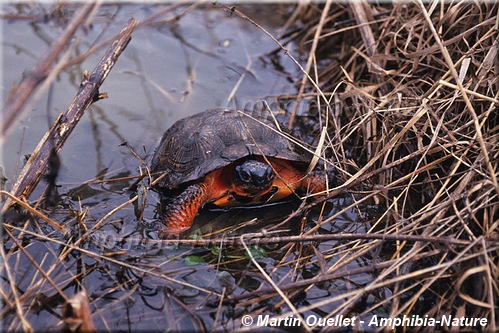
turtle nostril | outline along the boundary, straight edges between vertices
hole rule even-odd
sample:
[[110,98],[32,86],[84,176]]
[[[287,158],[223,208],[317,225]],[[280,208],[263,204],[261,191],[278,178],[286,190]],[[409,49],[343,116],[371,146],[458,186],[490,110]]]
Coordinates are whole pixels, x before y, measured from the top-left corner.
[[262,173],[254,173],[253,180],[254,184],[259,187],[266,187],[270,186],[272,182],[274,177],[272,168],[268,165],[263,171]]
[[269,166],[267,170],[266,176],[266,180],[270,182],[271,181],[273,180],[274,176],[273,169]]

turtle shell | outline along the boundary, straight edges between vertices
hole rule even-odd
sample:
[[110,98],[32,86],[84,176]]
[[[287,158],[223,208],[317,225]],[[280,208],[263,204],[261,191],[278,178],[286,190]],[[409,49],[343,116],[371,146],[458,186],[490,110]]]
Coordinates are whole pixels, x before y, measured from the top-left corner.
[[288,139],[289,135],[282,131],[283,126],[277,127],[274,120],[266,113],[247,113],[236,110],[212,109],[185,118],[178,121],[164,133],[151,161],[151,171],[154,180],[165,173],[167,174],[157,183],[157,187],[171,190],[181,187],[183,184],[197,180],[217,169],[222,168],[237,160],[253,155],[258,155],[279,158],[300,163],[306,166],[311,159],[312,155]]

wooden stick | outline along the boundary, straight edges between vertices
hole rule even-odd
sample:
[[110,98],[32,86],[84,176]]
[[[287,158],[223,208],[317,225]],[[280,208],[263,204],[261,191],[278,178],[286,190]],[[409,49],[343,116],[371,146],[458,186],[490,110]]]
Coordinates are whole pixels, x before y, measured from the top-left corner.
[[[126,47],[131,39],[131,34],[138,22],[134,19],[130,19],[129,21],[108,49],[105,54],[90,75],[86,72],[77,94],[64,115],[61,114],[51,128],[44,136],[30,157],[27,163],[21,172],[11,192],[15,197],[28,199],[46,171],[48,164],[48,159],[53,148],[57,154],[86,110],[92,103],[104,97],[99,94],[99,88],[116,62],[119,56]],[[2,210],[3,214],[13,204],[13,200],[7,200]]]
[[52,44],[45,57],[42,58],[37,65],[26,74],[20,84],[16,85],[10,92],[4,104],[3,110],[4,118],[1,127],[0,140],[4,140],[8,133],[14,126],[15,120],[19,117],[20,111],[32,94],[36,87],[46,76],[48,71],[66,45],[67,45],[78,28],[84,21],[95,7],[95,3],[91,2],[83,7],[72,20],[58,40]]
[[92,319],[92,314],[90,308],[88,297],[85,291],[81,291],[75,295],[64,304],[62,316],[63,325],[64,327],[63,332],[67,332],[88,333],[97,332]]
[[[263,233],[249,233],[244,235],[249,245],[263,245],[289,243],[336,241],[344,241],[349,240],[356,241],[360,240],[373,241],[377,240],[382,241],[426,242],[429,243],[442,244],[448,247],[452,245],[459,246],[467,246],[474,241],[465,240],[452,237],[419,235],[397,234],[365,233],[318,234],[286,236],[282,236],[278,235],[274,236]],[[169,239],[153,240],[149,239],[145,240],[147,243],[156,244],[161,247],[176,246],[209,247],[213,246],[230,247],[240,247],[242,243],[240,235],[232,237],[227,237],[207,239]],[[499,241],[493,238],[484,238],[484,242],[489,246],[499,246]],[[141,238],[123,238],[123,240],[130,241],[145,241]]]

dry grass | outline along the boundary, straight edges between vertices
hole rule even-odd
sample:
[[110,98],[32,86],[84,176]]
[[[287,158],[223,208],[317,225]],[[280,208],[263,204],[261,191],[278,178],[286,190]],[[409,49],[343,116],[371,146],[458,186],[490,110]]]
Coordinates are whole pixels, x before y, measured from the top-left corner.
[[[376,312],[376,307],[385,308],[390,317],[413,314],[435,318],[450,314],[455,316],[488,318],[488,330],[496,330],[499,286],[498,255],[498,194],[499,122],[497,109],[499,104],[498,5],[493,3],[421,4],[404,3],[380,5],[357,3],[333,6],[325,16],[323,9],[328,7],[328,2],[323,6],[297,7],[304,13],[296,16],[316,18],[314,28],[302,33],[300,46],[309,53],[310,77],[304,76],[299,95],[292,97],[314,105],[328,128],[328,146],[334,151],[343,176],[343,187],[365,191],[361,198],[370,196],[386,208],[381,217],[373,222],[369,234],[400,236],[400,241],[390,243],[389,265],[377,271],[378,277],[366,285],[317,304],[311,304],[296,311],[323,307],[325,303],[341,304],[326,316],[349,315],[365,295],[390,285],[393,294],[358,315]],[[328,272],[336,271],[349,262],[382,245],[381,241],[355,242],[329,252],[324,265]],[[426,241],[409,242],[403,239],[407,234],[467,240],[468,246],[442,246]],[[433,306],[424,308],[417,304],[421,296],[430,294],[435,298]],[[316,261],[325,260],[316,254]]]
[[[224,237],[220,230],[202,240],[179,240],[177,245],[218,246],[220,253],[213,258],[213,251],[204,257],[212,258],[215,267],[223,267],[242,279],[250,277],[263,281],[257,290],[236,294],[240,281],[221,289],[211,290],[175,278],[174,272],[161,272],[155,267],[84,249],[80,245],[119,210],[135,201],[136,196],[106,215],[90,229],[79,235],[80,240],[61,241],[51,235],[41,236],[23,228],[11,226],[5,236],[11,247],[10,253],[1,252],[7,285],[2,287],[3,315],[16,312],[12,327],[30,330],[27,313],[35,308],[33,297],[37,288],[55,288],[59,297],[66,298],[58,286],[71,280],[78,284],[87,272],[60,274],[55,280],[53,272],[75,250],[97,262],[126,266],[138,276],[149,276],[196,291],[211,299],[213,308],[203,311],[212,315],[211,330],[240,328],[242,315],[275,314],[275,318],[291,316],[299,318],[314,314],[327,318],[339,315],[362,318],[368,322],[374,315],[384,317],[419,316],[440,319],[444,316],[475,318],[487,318],[487,326],[478,329],[495,331],[498,325],[499,277],[498,196],[499,122],[497,108],[499,104],[499,48],[498,3],[446,3],[350,4],[326,4],[318,5],[297,5],[287,25],[289,32],[279,39],[277,51],[290,56],[285,41],[295,41],[308,56],[295,96],[276,97],[280,103],[296,99],[296,107],[289,107],[290,125],[303,118],[315,119],[315,146],[323,144],[323,157],[332,152],[332,158],[323,158],[323,164],[338,169],[339,185],[329,194],[348,193],[350,206],[330,216],[319,214],[317,226],[303,229],[298,236],[276,238],[281,230],[276,226],[261,234],[245,234],[232,238]],[[55,263],[47,267],[32,259],[37,278],[22,292],[16,288],[16,254],[25,253],[22,241],[26,235],[61,245],[62,252],[47,254]],[[366,214],[365,232],[321,234],[342,213],[353,209],[365,213],[367,204],[378,206],[379,214]],[[255,244],[272,249],[273,265],[264,266],[250,246]],[[118,304],[134,292],[130,281],[116,281],[115,289],[124,291],[113,304]],[[331,294],[316,299],[302,296],[314,289]],[[36,213],[40,223],[56,223],[42,213]],[[251,20],[238,10],[219,6],[244,19]],[[410,327],[410,330],[433,331],[433,326]],[[305,203],[290,219],[314,205]],[[87,212],[82,211],[75,218],[81,226]],[[170,302],[180,302],[172,290]],[[295,113],[305,104],[306,114]],[[305,330],[329,328],[302,326]],[[93,314],[101,316],[105,309],[99,309]],[[180,257],[192,253],[187,249]],[[164,244],[169,241],[151,241]]]

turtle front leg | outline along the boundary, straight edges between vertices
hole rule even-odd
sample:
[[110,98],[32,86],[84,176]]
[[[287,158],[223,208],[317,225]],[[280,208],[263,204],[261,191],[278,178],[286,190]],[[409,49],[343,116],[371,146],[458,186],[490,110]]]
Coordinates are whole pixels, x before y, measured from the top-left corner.
[[181,194],[174,198],[172,202],[165,207],[162,217],[162,221],[165,226],[159,231],[159,235],[162,239],[171,235],[178,235],[189,229],[198,211],[207,200],[208,195],[204,186],[200,184],[194,184],[187,187]]
[[326,172],[317,170],[314,170],[303,180],[300,187],[300,191],[305,194],[315,194],[325,192],[327,188],[326,183],[328,183],[329,187],[334,187],[334,177],[332,173],[328,173],[326,177]]

